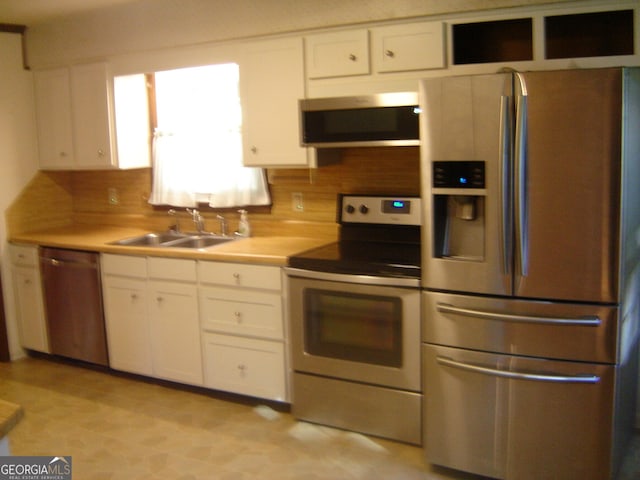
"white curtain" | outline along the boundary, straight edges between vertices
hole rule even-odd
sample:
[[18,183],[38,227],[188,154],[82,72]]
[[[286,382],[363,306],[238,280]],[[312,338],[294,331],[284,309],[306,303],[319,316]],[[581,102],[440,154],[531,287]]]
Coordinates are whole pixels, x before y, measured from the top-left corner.
[[156,73],[156,101],[158,124],[153,143],[153,185],[149,203],[156,205],[168,205],[184,207],[193,207],[202,202],[216,208],[255,205],[267,205],[271,203],[266,177],[263,169],[242,167],[241,111],[238,90],[238,70],[236,64],[226,64]]

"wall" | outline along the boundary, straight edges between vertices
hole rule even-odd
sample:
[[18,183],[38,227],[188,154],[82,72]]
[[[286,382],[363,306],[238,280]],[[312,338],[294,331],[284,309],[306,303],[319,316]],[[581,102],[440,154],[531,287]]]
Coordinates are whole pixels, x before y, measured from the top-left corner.
[[238,0],[231,2],[227,0],[141,0],[130,3],[71,17],[47,24],[37,25],[27,30],[28,64],[38,68],[53,64],[70,63],[83,59],[89,59],[182,46],[269,35],[387,20],[470,12],[480,10],[555,3],[576,3],[569,0],[398,0],[300,0]]
[[[18,34],[0,33],[0,207],[0,211],[5,211],[24,187],[34,175],[37,170],[36,128],[32,87],[32,74],[22,69],[22,54],[21,39]],[[7,231],[4,222],[0,222],[0,266],[2,271],[4,294],[11,354],[12,358],[20,354],[21,350],[17,340],[13,295],[8,252],[6,247]]]
[[[363,148],[343,149],[340,158],[317,169],[285,169],[269,170],[268,175],[273,203],[271,208],[259,207],[251,210],[250,216],[254,235],[286,235],[335,237],[336,198],[338,193],[354,193],[419,195],[419,147],[397,147],[392,148]],[[169,224],[168,207],[152,207],[147,201],[151,184],[151,169],[119,171],[39,172],[16,200],[7,214],[7,222],[12,233],[52,226],[58,226],[70,221],[89,224],[135,225],[145,228],[164,230]],[[220,213],[229,219],[230,229],[237,229],[238,214],[236,209],[215,210],[204,207],[203,212],[207,230],[217,231],[216,215]],[[292,207],[292,193],[303,193],[304,212],[297,212]],[[119,205],[111,205],[108,200],[109,188],[118,189]],[[45,204],[56,205],[56,214],[38,207]],[[184,213],[184,224],[188,229],[188,216]]]

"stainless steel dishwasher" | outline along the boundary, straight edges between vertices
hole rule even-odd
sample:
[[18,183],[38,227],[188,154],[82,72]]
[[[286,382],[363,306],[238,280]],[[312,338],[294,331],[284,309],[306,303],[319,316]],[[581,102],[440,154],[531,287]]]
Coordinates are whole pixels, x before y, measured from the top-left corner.
[[108,359],[100,280],[99,259],[98,253],[42,247],[40,251],[40,262],[50,346],[53,354],[101,365],[108,365]]

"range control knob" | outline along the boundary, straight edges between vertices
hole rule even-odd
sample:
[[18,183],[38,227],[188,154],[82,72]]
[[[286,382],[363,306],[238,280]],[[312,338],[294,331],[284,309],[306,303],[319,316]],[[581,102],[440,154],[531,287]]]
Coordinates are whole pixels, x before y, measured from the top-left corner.
[[345,211],[349,214],[353,214],[355,211],[355,207],[353,205],[349,204],[345,207]]
[[369,207],[367,205],[363,204],[361,206],[360,204],[359,210],[361,214],[367,214],[369,211]]

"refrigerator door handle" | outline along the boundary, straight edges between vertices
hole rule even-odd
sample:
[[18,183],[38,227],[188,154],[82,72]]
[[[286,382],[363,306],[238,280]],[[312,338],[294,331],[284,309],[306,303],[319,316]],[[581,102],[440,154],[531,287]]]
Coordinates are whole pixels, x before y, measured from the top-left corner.
[[512,195],[511,191],[512,187],[511,172],[512,144],[511,140],[512,136],[512,97],[507,95],[501,96],[500,113],[500,161],[499,168],[501,209],[500,216],[500,225],[502,270],[505,275],[510,275],[512,261],[511,254],[513,248],[511,238],[512,226],[511,222],[512,216]]
[[523,77],[520,73],[514,73],[516,98],[515,111],[516,120],[515,125],[515,148],[514,154],[516,179],[515,184],[516,207],[515,211],[516,223],[516,239],[518,251],[517,256],[520,268],[520,274],[526,277],[528,274],[528,229],[527,180],[527,112],[528,108],[526,83]]
[[601,324],[601,319],[596,316],[591,316],[576,318],[543,317],[500,313],[452,306],[448,304],[437,303],[436,308],[439,313],[451,313],[466,316],[490,320],[495,320],[513,322],[555,325],[581,326],[596,327]]
[[554,375],[538,373],[526,373],[522,372],[501,370],[457,361],[437,355],[436,359],[439,364],[467,371],[505,378],[510,379],[527,380],[562,383],[583,383],[594,384],[600,382],[600,377],[595,375]]

